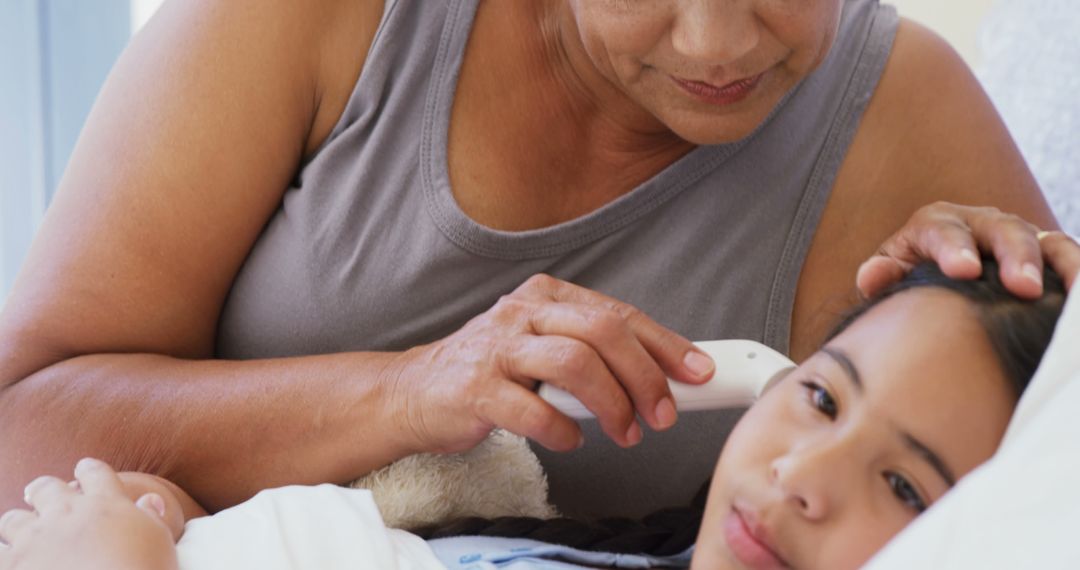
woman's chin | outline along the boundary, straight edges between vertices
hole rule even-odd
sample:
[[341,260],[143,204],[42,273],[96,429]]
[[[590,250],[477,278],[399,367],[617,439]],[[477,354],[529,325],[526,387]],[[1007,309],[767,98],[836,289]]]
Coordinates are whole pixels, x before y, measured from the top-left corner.
[[772,107],[759,104],[728,113],[711,112],[707,109],[702,109],[697,106],[691,106],[668,109],[661,119],[673,133],[682,139],[697,145],[715,145],[733,143],[744,139],[752,135],[771,112]]
[[713,145],[737,142],[750,136],[764,123],[782,99],[786,90],[764,78],[753,94],[744,99],[727,105],[712,105],[686,93],[680,93],[668,100],[678,102],[656,109],[656,116],[673,132],[682,139],[697,145]]

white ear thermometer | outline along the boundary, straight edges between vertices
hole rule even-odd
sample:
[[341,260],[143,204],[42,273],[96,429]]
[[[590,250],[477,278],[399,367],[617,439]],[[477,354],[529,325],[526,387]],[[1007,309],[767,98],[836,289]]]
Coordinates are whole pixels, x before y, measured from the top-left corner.
[[[780,379],[796,367],[795,363],[777,351],[754,341],[736,340],[698,341],[695,345],[714,360],[716,368],[713,376],[706,384],[695,385],[667,380],[678,411],[697,411],[748,407],[761,395],[770,384]],[[562,412],[575,419],[591,419],[595,416],[570,393],[545,382],[540,387],[538,392],[541,397]]]

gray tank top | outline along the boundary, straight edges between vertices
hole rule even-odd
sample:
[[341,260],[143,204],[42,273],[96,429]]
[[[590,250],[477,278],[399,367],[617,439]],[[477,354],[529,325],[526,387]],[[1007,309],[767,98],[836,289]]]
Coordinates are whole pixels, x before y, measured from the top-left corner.
[[[846,0],[839,35],[826,62],[791,92],[754,134],[736,143],[699,147],[636,189],[590,214],[548,228],[519,232],[497,231],[476,223],[459,208],[449,185],[447,154],[448,126],[458,72],[479,0],[389,0],[363,71],[341,119],[319,151],[304,165],[237,275],[220,318],[216,354],[223,359],[248,359],[354,351],[396,351],[445,337],[536,273],[543,272],[606,293],[642,309],[659,322],[693,339],[752,338],[786,353],[796,283],[806,253],[840,165],[885,64],[898,21],[895,11],[872,0]],[[662,434],[647,431],[640,446],[624,451],[605,438],[594,422],[585,422],[586,447],[572,453],[554,454],[534,445],[548,474],[553,502],[568,515],[640,515],[661,507],[687,503],[711,473],[724,440],[739,412],[684,413],[676,427]]]

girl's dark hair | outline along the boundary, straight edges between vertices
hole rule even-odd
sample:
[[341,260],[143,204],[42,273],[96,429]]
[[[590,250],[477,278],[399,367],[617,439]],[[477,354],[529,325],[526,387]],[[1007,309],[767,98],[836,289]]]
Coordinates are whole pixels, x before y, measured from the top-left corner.
[[1062,279],[1048,268],[1044,271],[1044,292],[1040,298],[1033,300],[1020,299],[1009,292],[1000,279],[998,262],[991,258],[983,258],[983,274],[975,280],[955,280],[945,276],[936,264],[925,263],[915,267],[907,277],[891,286],[877,296],[857,306],[844,316],[829,335],[828,341],[838,335],[864,314],[883,301],[899,293],[917,288],[932,287],[948,290],[961,296],[971,303],[1017,398],[1024,392],[1048,346],[1058,319],[1063,309],[1066,297]]
[[563,545],[582,550],[605,552],[643,554],[666,556],[681,553],[695,543],[708,494],[709,480],[700,487],[690,506],[661,509],[639,520],[627,518],[610,518],[588,521],[567,518],[541,519],[526,517],[504,517],[489,519],[475,517],[456,520],[446,524],[417,529],[410,531],[426,540],[459,536],[483,536],[531,539],[544,542]]
[[[1018,397],[1027,386],[1049,343],[1065,301],[1064,287],[1060,277],[1048,270],[1044,274],[1044,295],[1035,301],[1022,300],[1009,293],[999,279],[999,265],[992,259],[983,259],[983,275],[977,280],[954,280],[944,275],[935,264],[918,265],[910,274],[875,297],[862,303],[843,316],[828,338],[832,339],[880,302],[904,291],[924,287],[937,287],[957,293],[973,304],[983,327]],[[546,520],[522,517],[507,517],[494,519],[466,518],[440,526],[417,529],[413,532],[426,539],[471,535],[526,538],[588,550],[663,556],[683,552],[695,542],[707,499],[709,481],[705,481],[689,507],[662,509],[639,521],[623,518],[612,518],[589,522],[563,518]]]

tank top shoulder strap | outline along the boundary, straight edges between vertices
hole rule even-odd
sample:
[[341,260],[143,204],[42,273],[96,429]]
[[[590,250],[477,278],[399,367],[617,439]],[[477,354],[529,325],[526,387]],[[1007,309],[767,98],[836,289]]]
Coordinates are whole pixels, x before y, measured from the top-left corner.
[[385,0],[383,15],[370,47],[361,73],[341,117],[322,147],[326,147],[356,122],[369,122],[382,108],[385,101],[416,89],[426,92],[432,68],[451,7],[458,0]]
[[846,0],[839,34],[825,62],[805,80],[775,119],[778,124],[773,132],[817,133],[821,141],[810,145],[816,152],[803,193],[788,232],[771,288],[764,335],[766,343],[775,348],[786,351],[789,341],[791,313],[799,274],[844,159],[888,61],[899,20],[895,7],[880,4],[877,0]]

